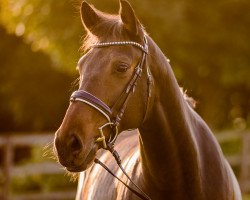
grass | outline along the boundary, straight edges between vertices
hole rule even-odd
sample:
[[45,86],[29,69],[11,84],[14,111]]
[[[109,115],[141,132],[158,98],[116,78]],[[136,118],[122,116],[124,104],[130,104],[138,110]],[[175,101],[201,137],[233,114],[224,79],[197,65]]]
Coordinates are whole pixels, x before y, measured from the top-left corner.
[[241,142],[240,138],[236,138],[238,139],[234,139],[226,142],[220,143],[220,145],[224,154],[226,155],[230,155],[239,154],[241,150],[242,146],[242,142]]
[[[238,138],[232,139],[228,141],[229,140],[223,141],[225,142],[220,142],[220,145],[225,156],[234,155],[240,154],[242,147],[242,142],[240,137]],[[240,166],[230,166],[232,167],[234,172],[237,177],[239,176],[240,172]]]
[[[27,176],[24,176],[12,177],[11,186],[11,193],[15,195],[20,194],[32,193],[41,192],[49,192],[69,190],[72,189],[72,190],[77,188],[77,182],[74,182],[70,181],[70,177],[67,176],[65,171],[65,174],[39,174]],[[19,162],[18,161],[17,165],[20,166],[30,163],[40,163],[44,162],[49,161],[55,162],[55,160],[51,158],[52,154],[49,150],[44,150],[43,148],[39,147],[33,147],[30,151],[30,156],[23,159]],[[46,156],[43,155],[46,153]]]
[[36,175],[25,177],[14,177],[11,184],[11,191],[14,195],[15,194],[39,192],[64,191],[63,190],[75,189],[77,186],[77,182],[71,182],[68,177],[64,177],[66,176],[62,174],[55,174],[51,175]]

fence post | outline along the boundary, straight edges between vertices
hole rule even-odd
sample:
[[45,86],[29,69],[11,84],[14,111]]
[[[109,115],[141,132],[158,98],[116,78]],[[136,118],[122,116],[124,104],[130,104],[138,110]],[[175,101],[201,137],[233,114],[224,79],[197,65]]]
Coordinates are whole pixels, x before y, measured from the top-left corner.
[[241,160],[240,179],[240,183],[241,189],[243,193],[246,193],[249,188],[247,184],[249,183],[248,181],[250,178],[250,174],[249,170],[250,166],[250,134],[248,132],[244,132],[242,135],[242,151]]
[[3,171],[5,179],[4,181],[3,192],[3,200],[9,200],[10,198],[10,189],[11,177],[11,173],[13,161],[13,150],[12,145],[11,138],[10,136],[6,136],[6,142],[4,146],[4,149],[5,153]]

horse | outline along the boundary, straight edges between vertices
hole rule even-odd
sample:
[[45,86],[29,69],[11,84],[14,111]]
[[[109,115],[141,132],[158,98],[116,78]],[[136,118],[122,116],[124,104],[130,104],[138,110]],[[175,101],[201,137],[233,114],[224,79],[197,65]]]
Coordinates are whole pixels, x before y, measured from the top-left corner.
[[[111,15],[100,11],[83,0],[80,11],[82,23],[87,32],[84,44],[85,53],[79,60],[77,67],[80,75],[79,82],[79,89],[72,94],[71,101],[61,125],[55,134],[54,147],[58,160],[67,171],[80,174],[76,199],[110,200],[115,199],[149,199],[158,200],[162,199],[181,200],[241,200],[241,194],[239,185],[230,166],[224,157],[219,145],[209,127],[197,113],[191,105],[188,97],[180,89],[168,59],[148,34],[136,16],[131,4],[125,0],[120,0],[120,9],[118,15]],[[115,156],[117,152],[121,154],[121,161]],[[126,174],[119,167],[122,166]],[[127,180],[127,175],[132,178]]]

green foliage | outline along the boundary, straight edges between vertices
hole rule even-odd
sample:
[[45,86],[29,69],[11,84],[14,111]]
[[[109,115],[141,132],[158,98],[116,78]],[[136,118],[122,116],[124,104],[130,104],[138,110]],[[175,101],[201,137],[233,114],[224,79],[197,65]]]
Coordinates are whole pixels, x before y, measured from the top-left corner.
[[35,192],[45,192],[58,191],[62,191],[65,189],[67,190],[71,188],[71,189],[75,189],[77,185],[77,182],[70,182],[68,177],[63,176],[65,175],[59,174],[55,174],[51,175],[36,175],[25,177],[14,177],[11,184],[11,190],[12,194],[23,194]]
[[34,192],[40,191],[42,189],[40,181],[40,177],[38,176],[35,176],[31,177],[23,177],[13,178],[11,186],[12,193],[17,193],[15,194],[29,192],[31,191]]
[[[75,189],[77,185],[77,181],[71,181],[69,180],[73,180],[73,175],[66,175],[66,171],[65,170],[65,174],[41,174],[27,175],[19,174],[12,177],[11,184],[10,189],[11,187],[11,193],[16,196],[18,196],[18,194],[23,194],[34,193],[38,192],[39,193],[46,193],[58,191],[71,190],[69,189],[75,190]],[[43,148],[36,146],[38,147],[32,147],[31,150],[31,154],[24,159],[21,163],[19,162],[15,167],[19,166],[20,167],[24,166],[27,164],[35,164],[42,163],[48,161],[52,161],[51,157],[42,156],[44,152]]]
[[243,200],[250,200],[250,194],[246,195],[243,195]]
[[0,109],[0,131],[32,131],[53,130],[58,127],[63,116],[68,103],[69,90],[73,77],[52,67],[52,63],[48,56],[42,52],[32,52],[29,45],[23,43],[22,39],[6,33],[4,29],[0,26],[0,36],[1,40],[0,47],[1,51],[0,58],[1,62],[0,79],[0,96],[1,100]]
[[[250,28],[250,14],[249,10],[250,1],[242,0],[234,1],[230,0],[208,1],[184,1],[180,0],[172,1],[161,0],[149,1],[129,0],[136,11],[138,17],[152,37],[170,59],[180,85],[187,89],[190,95],[198,100],[198,111],[211,127],[217,128],[234,127],[243,129],[249,126],[250,120],[249,108],[250,104],[250,58],[249,54],[250,50],[249,42]],[[25,42],[30,44],[31,51],[42,50],[51,56],[52,64],[62,71],[72,72],[79,57],[79,50],[81,38],[84,33],[80,20],[79,11],[80,0],[62,1],[23,0],[19,1],[11,0],[1,0],[0,22],[7,28],[9,33],[14,33],[18,36],[22,36]],[[119,7],[118,0],[89,0],[88,2],[94,4],[98,9],[116,14]],[[4,48],[11,52],[12,47],[17,47],[14,42],[8,45],[9,49]],[[10,59],[10,52],[5,58]],[[17,109],[15,113],[23,113]],[[22,99],[22,103],[29,102]]]
[[[228,141],[221,143],[220,144],[221,147],[224,155],[226,156],[235,155],[240,155],[242,148],[242,141],[240,137],[239,138]],[[232,166],[234,172],[237,177],[241,176],[240,175],[240,170],[241,170],[239,165],[235,165],[237,166]]]
[[241,138],[237,138],[239,139],[236,139],[222,143],[220,143],[220,145],[223,151],[224,155],[233,155],[240,154],[241,152],[242,147],[242,143]]
[[73,6],[71,1],[55,1],[51,0],[47,1],[37,0],[36,1],[30,0],[17,1],[13,0],[2,0],[1,5],[0,21],[7,28],[9,32],[13,32],[18,36],[24,35],[25,41],[31,44],[32,51],[44,50],[49,54],[55,65],[62,67],[69,67],[75,70],[75,64],[78,57],[79,42],[81,35],[80,31],[81,29],[81,23],[77,16],[79,16],[77,7],[77,3]]

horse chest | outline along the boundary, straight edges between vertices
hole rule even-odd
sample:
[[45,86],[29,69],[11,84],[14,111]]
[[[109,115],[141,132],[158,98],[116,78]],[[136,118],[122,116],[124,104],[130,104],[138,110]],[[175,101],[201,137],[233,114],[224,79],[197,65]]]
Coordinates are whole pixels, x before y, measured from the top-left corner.
[[[120,182],[112,176],[105,170],[99,165],[94,165],[85,173],[81,173],[81,177],[79,181],[77,200],[91,200],[95,199],[99,200],[103,200],[132,199],[139,199],[134,195]],[[128,133],[125,138],[121,137],[121,140],[117,140],[117,150],[120,154],[122,159],[122,164],[129,176],[132,177],[133,181],[137,182],[141,171],[140,168],[141,168],[139,146],[137,136],[137,134],[132,134]],[[99,159],[109,167],[114,173],[125,182],[129,185],[129,182],[126,177],[119,168],[111,154],[105,151],[104,152],[100,152]],[[123,147],[126,146],[126,148]]]

